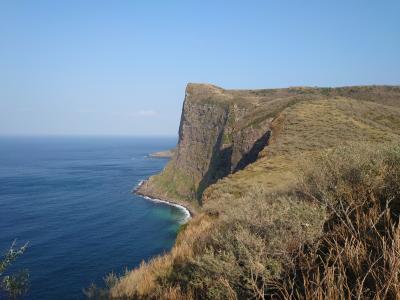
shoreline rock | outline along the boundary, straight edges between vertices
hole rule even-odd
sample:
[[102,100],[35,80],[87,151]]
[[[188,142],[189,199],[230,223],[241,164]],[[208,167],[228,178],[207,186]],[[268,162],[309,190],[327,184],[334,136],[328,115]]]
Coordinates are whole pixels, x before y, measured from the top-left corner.
[[147,182],[147,180],[143,180],[139,182],[139,183],[132,191],[133,193],[142,197],[146,199],[147,200],[159,203],[163,203],[172,206],[176,207],[180,209],[185,212],[186,216],[184,223],[188,222],[191,219],[195,216],[195,214],[193,210],[185,204],[174,201],[173,201],[166,199],[162,199],[161,197],[153,195],[152,193],[146,192],[141,191],[141,187]]
[[169,159],[173,157],[175,153],[175,149],[171,149],[169,150],[168,150],[156,152],[149,154],[149,157],[154,158],[167,158]]

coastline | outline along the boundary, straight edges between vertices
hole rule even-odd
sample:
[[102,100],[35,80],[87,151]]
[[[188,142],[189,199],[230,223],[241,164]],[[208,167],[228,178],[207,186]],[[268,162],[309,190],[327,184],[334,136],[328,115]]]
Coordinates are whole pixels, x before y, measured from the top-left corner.
[[162,203],[168,205],[173,206],[181,210],[185,215],[185,217],[182,224],[184,224],[188,222],[194,215],[192,211],[187,207],[179,203],[164,199],[154,198],[139,191],[141,186],[147,181],[145,180],[141,180],[138,184],[132,191],[135,194],[142,197],[147,200],[157,203]]

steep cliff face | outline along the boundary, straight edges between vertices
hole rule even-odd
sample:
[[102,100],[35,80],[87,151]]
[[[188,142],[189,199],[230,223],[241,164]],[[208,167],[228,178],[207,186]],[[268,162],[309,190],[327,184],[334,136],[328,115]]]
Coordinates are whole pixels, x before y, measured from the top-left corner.
[[139,192],[150,196],[175,200],[189,200],[200,199],[205,188],[219,179],[227,175],[243,168],[248,164],[256,160],[258,153],[267,145],[270,135],[270,123],[272,119],[267,117],[258,119],[252,117],[260,104],[259,97],[241,92],[229,91],[211,85],[199,84],[187,84],[179,131],[179,139],[176,154],[161,174],[152,177],[140,187]]
[[[111,299],[209,299],[234,297],[240,299],[256,298],[260,295],[270,297],[270,286],[274,286],[294,264],[288,264],[291,253],[296,255],[293,261],[298,261],[298,249],[308,249],[316,238],[321,246],[321,236],[331,226],[323,226],[324,222],[334,214],[325,212],[326,206],[299,195],[299,168],[307,171],[316,158],[326,158],[329,154],[348,146],[354,150],[370,152],[383,143],[400,143],[400,87],[376,86],[333,88],[294,88],[245,91],[235,90],[225,90],[209,85],[188,85],[186,93],[179,133],[179,143],[176,155],[161,174],[151,178],[139,191],[155,197],[164,197],[169,200],[178,200],[201,197],[202,207],[187,225],[183,227],[171,252],[156,258],[123,276],[111,290]],[[377,181],[382,183],[383,174],[397,165],[392,159],[388,160],[392,166],[379,169],[365,176],[356,171],[355,193],[359,193],[359,180],[368,180],[367,193],[361,193],[360,202],[365,203],[366,194],[372,195],[370,187]],[[337,165],[353,165],[362,155],[356,153],[353,159],[336,156],[330,161],[328,174],[338,172]],[[347,186],[336,190],[351,196],[353,202],[358,197],[349,191],[354,188]],[[352,178],[354,168],[346,166],[343,178]],[[255,274],[260,285],[256,295],[252,286]],[[333,247],[323,253],[335,253],[338,243],[332,243]],[[319,267],[313,263],[309,265],[312,275]],[[303,277],[300,276],[300,292],[304,291]],[[214,184],[210,184],[222,175],[231,173]],[[314,178],[318,178],[328,169],[324,168]],[[194,201],[184,203],[189,207]],[[375,159],[370,161],[377,166]],[[338,227],[342,236],[342,227]],[[290,287],[293,282],[290,276]]]
[[[179,142],[174,156],[163,171],[159,174],[150,178],[139,188],[138,192],[152,197],[166,199],[179,202],[190,200],[198,200],[191,202],[201,204],[203,193],[207,187],[213,184],[219,179],[243,169],[259,157],[278,152],[282,154],[287,153],[289,148],[313,148],[317,145],[333,145],[337,139],[336,135],[331,138],[330,133],[322,135],[317,141],[310,139],[308,135],[315,130],[320,133],[320,128],[330,123],[336,117],[330,113],[337,111],[337,106],[345,105],[337,99],[351,99],[357,102],[364,100],[363,109],[375,102],[386,105],[399,106],[400,87],[382,86],[350,87],[340,88],[317,88],[301,87],[281,89],[241,90],[227,90],[208,84],[188,84],[186,90],[179,130]],[[304,132],[306,135],[296,143],[279,139],[282,149],[278,151],[276,144],[272,147],[266,147],[270,141],[273,145],[284,128],[279,124],[284,116],[283,112],[288,111],[302,103],[314,103],[319,100],[326,105],[330,103],[332,107],[321,115],[312,116],[314,121],[322,120],[314,130],[305,130],[306,123],[305,110],[301,113],[302,117],[294,123],[294,127],[300,131],[292,137],[300,137]],[[391,127],[399,123],[396,117],[390,118],[384,117],[389,120],[383,125]],[[371,117],[372,112],[364,112],[359,108],[360,120]],[[343,137],[349,134],[350,125],[341,133]],[[309,106],[320,110],[319,106]],[[378,122],[378,117],[372,122]],[[351,107],[346,110],[353,111]],[[341,124],[343,120],[336,121]],[[292,117],[290,122],[294,122]],[[273,128],[273,138],[271,128]]]

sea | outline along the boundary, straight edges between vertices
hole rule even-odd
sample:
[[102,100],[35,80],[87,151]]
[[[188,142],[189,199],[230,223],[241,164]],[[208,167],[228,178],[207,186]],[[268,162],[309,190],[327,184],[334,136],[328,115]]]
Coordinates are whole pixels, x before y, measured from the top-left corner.
[[186,212],[180,208],[162,203],[150,201],[131,192],[143,180],[161,171],[168,160],[148,157],[150,153],[173,148],[176,144],[176,138],[156,137],[52,137],[0,137],[0,251],[4,254],[14,241],[20,246],[29,243],[26,252],[16,260],[8,272],[13,272],[24,269],[30,273],[30,287],[28,292],[22,299],[60,300],[65,299],[86,299],[82,291],[93,283],[102,286],[104,277],[111,272],[121,274],[158,255],[170,250],[173,245],[180,227],[187,219]]

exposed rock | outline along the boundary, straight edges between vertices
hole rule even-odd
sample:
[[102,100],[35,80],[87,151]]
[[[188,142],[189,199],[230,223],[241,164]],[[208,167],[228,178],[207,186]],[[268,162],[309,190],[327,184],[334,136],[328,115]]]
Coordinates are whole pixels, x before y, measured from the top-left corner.
[[172,149],[168,150],[156,152],[149,154],[150,157],[155,158],[172,158],[174,156],[175,150],[176,149]]
[[[180,202],[190,200],[196,200],[201,201],[203,193],[206,188],[220,179],[245,168],[259,157],[264,156],[266,152],[263,148],[276,138],[282,129],[278,125],[280,112],[301,102],[306,101],[346,98],[382,103],[388,105],[399,105],[400,87],[392,86],[376,86],[333,88],[294,87],[283,89],[238,90],[227,90],[208,84],[188,84],[186,90],[179,130],[179,141],[174,155],[163,171],[157,175],[153,176],[140,187],[139,192],[146,195]],[[394,119],[385,126],[391,126],[399,121]],[[277,118],[274,124],[274,132],[271,131],[273,118]],[[300,121],[297,126],[303,126]],[[302,142],[296,146],[302,147]]]
[[188,84],[186,91],[179,130],[179,140],[176,152],[173,158],[162,173],[152,177],[140,187],[140,193],[177,200],[188,199],[200,199],[205,188],[219,179],[227,175],[243,168],[248,164],[256,160],[258,153],[269,143],[271,118],[254,119],[254,113],[259,107],[260,97],[241,91],[228,91],[215,86],[202,84]]

